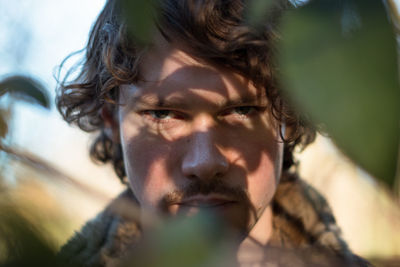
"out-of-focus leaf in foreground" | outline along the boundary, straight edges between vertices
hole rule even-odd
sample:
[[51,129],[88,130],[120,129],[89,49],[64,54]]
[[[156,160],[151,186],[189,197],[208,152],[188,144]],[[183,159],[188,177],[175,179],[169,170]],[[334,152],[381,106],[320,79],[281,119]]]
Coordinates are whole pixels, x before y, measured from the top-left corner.
[[43,107],[49,108],[49,101],[42,85],[34,79],[23,76],[16,75],[12,76],[6,78],[0,82],[0,96],[1,96],[8,92],[14,96],[33,103],[38,104]]
[[54,249],[44,237],[44,234],[39,231],[36,227],[17,212],[18,208],[1,198],[0,203],[0,210],[1,214],[0,221],[0,266],[60,266],[60,262],[57,262],[55,251]]
[[0,140],[3,138],[5,138],[7,134],[9,129],[8,128],[8,121],[10,117],[10,110],[8,109],[0,109]]
[[134,251],[128,257],[121,266],[175,267],[198,266],[234,266],[236,260],[232,251],[232,247],[229,242],[222,242],[227,239],[226,233],[219,222],[216,217],[208,213],[203,213],[187,218],[176,218],[166,222],[159,228],[155,229],[140,245],[136,246]]
[[400,91],[398,81],[397,58],[395,38],[382,1],[372,0],[345,0],[341,1],[325,0],[315,0],[304,6],[285,13],[282,21],[279,62],[282,75],[281,80],[291,99],[316,122],[324,124],[328,133],[342,150],[372,175],[392,186],[394,182],[399,145],[400,113]]
[[139,0],[122,0],[122,4],[123,14],[127,20],[129,33],[139,42],[142,44],[146,44],[150,43],[156,28],[155,24],[155,20],[158,1],[156,0],[145,0],[147,1]]
[[265,18],[270,15],[271,9],[273,9],[274,5],[277,1],[269,0],[250,0],[252,1],[248,1],[246,12],[246,16],[247,24],[248,24],[252,26],[257,26],[264,21]]

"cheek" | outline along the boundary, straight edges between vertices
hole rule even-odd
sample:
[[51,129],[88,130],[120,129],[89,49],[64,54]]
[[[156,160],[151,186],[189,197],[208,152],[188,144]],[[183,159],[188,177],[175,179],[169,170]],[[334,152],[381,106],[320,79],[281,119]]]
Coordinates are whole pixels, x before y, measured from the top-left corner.
[[[170,188],[171,184],[169,177],[171,177],[171,170],[168,161],[171,152],[170,146],[155,138],[148,137],[148,135],[134,134],[130,135],[126,130],[121,136],[121,141],[123,149],[124,161],[127,174],[131,189],[141,205],[143,207],[151,209],[155,207],[166,191]],[[137,133],[141,131],[130,131]]]
[[247,178],[247,188],[251,203],[257,211],[262,211],[270,202],[275,192],[281,175],[283,151],[283,143],[277,142],[275,138],[267,139],[258,139],[254,138],[254,143],[248,144],[246,152],[243,156],[247,159],[247,165],[246,163],[248,173]]
[[249,174],[248,181],[248,191],[250,198],[250,200],[256,210],[259,211],[263,210],[270,202],[276,190],[277,184],[279,179],[280,173],[277,169],[275,162],[271,160],[268,154],[264,153],[261,156],[260,164],[259,167]]

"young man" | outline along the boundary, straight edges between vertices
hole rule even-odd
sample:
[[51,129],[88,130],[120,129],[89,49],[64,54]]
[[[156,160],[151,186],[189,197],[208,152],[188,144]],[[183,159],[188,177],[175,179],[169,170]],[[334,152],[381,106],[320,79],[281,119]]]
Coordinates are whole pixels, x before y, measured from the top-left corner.
[[[277,4],[265,26],[257,31],[244,23],[245,1],[160,0],[157,28],[150,45],[143,46],[130,35],[118,0],[109,0],[95,23],[86,50],[86,58],[80,75],[74,82],[62,84],[57,98],[60,111],[68,122],[75,123],[84,130],[101,132],[91,148],[91,156],[102,162],[112,162],[118,176],[129,188],[94,220],[90,222],[63,247],[61,255],[73,263],[87,266],[112,265],[129,253],[141,237],[152,231],[144,216],[132,216],[131,207],[139,207],[140,213],[158,218],[193,215],[206,211],[213,213],[236,238],[238,263],[244,263],[243,251],[245,247],[271,247],[301,249],[317,248],[319,252],[342,263],[364,265],[363,261],[352,255],[341,237],[332,214],[324,199],[313,189],[300,180],[293,172],[293,149],[298,146],[305,146],[314,140],[315,132],[300,116],[292,111],[283,97],[278,85],[273,60],[276,21],[283,3]],[[313,262],[305,253],[297,255],[300,260]],[[270,259],[261,259],[259,265]],[[295,261],[285,262],[291,266]]]

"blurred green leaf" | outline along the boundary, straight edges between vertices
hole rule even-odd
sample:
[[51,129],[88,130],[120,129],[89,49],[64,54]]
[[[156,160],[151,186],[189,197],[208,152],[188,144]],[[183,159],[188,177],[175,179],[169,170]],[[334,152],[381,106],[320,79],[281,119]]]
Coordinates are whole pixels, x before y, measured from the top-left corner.
[[0,139],[3,138],[7,135],[8,131],[8,124],[7,122],[10,116],[10,114],[9,110],[5,109],[0,109]]
[[324,124],[328,133],[342,150],[374,176],[392,186],[394,181],[400,134],[400,92],[398,80],[397,58],[395,37],[382,1],[370,0],[346,0],[341,1],[323,0],[316,0],[307,5],[287,12],[283,18],[279,60],[282,75],[281,80],[293,102],[297,103],[315,122]]
[[187,218],[178,218],[172,219],[153,231],[151,235],[133,251],[123,266],[174,267],[199,266],[232,266],[236,259],[228,242],[221,242],[225,239],[222,236],[227,233],[217,219],[217,217],[207,213],[203,213]]
[[122,3],[124,14],[123,14],[127,20],[128,24],[128,29],[129,33],[133,35],[136,40],[143,44],[148,44],[151,40],[155,31],[156,27],[154,20],[155,19],[158,1],[156,0],[145,0],[147,1],[139,0],[123,0]]
[[251,26],[256,26],[261,24],[268,16],[268,14],[275,3],[276,5],[276,1],[272,0],[250,0],[252,1],[248,1],[246,12],[246,22]]
[[55,250],[45,237],[43,233],[38,230],[36,226],[32,224],[26,219],[18,213],[18,207],[12,204],[8,201],[1,198],[0,207],[1,216],[0,219],[0,247],[1,251],[0,256],[0,265],[3,266],[61,266],[60,265],[56,258],[56,254]]
[[1,81],[0,82],[0,96],[1,96],[8,92],[9,93],[24,100],[34,103],[46,108],[49,108],[49,101],[46,94],[43,86],[37,81],[31,78],[23,76],[15,75],[16,76],[11,76]]

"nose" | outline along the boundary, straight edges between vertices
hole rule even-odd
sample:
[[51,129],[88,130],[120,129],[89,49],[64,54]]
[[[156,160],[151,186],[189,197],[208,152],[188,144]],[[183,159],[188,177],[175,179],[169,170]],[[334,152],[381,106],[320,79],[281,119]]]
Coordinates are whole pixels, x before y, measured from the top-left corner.
[[192,179],[209,179],[217,177],[221,177],[225,175],[229,167],[228,161],[218,148],[214,139],[212,130],[208,130],[203,132],[196,132],[189,137],[188,143],[189,143],[184,156],[182,164],[182,171],[185,177]]

